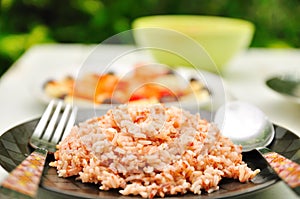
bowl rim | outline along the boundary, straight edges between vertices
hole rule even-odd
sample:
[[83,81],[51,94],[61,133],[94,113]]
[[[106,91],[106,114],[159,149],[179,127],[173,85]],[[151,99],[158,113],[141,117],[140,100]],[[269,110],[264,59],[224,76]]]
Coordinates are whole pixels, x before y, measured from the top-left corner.
[[[151,15],[139,17],[135,19],[132,23],[132,28],[136,29],[147,28],[160,28],[169,29],[177,31],[180,30],[181,32],[191,34],[191,35],[196,34],[198,35],[202,33],[207,33],[224,34],[222,31],[235,32],[236,31],[247,31],[254,32],[255,26],[253,22],[244,19],[220,16],[210,15],[187,15],[189,14],[171,15],[167,14],[165,15]],[[191,23],[180,24],[181,28],[175,25],[181,22],[185,22],[187,20],[199,20],[198,23],[193,23],[194,30],[196,30],[202,26],[203,21],[209,20],[213,22],[210,23],[214,23],[223,24],[220,26],[215,26],[209,25],[209,28],[201,29],[203,31],[191,31],[190,29],[186,29],[182,28],[183,27],[187,27],[191,26]],[[167,20],[172,20],[176,19],[173,23],[169,23],[164,22]],[[216,31],[217,30],[223,30],[221,31]],[[226,25],[223,23],[226,22]]]

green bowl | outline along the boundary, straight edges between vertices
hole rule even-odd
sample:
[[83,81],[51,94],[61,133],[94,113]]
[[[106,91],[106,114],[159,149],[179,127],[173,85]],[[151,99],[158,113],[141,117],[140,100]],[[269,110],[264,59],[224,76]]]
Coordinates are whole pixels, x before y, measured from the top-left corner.
[[206,70],[217,73],[222,72],[227,63],[239,52],[247,48],[251,42],[254,32],[254,25],[250,22],[246,20],[213,16],[178,15],[158,15],[154,16],[149,16],[138,18],[133,21],[132,25],[134,37],[137,45],[149,49],[153,56],[158,62],[170,65],[171,66],[190,66]]

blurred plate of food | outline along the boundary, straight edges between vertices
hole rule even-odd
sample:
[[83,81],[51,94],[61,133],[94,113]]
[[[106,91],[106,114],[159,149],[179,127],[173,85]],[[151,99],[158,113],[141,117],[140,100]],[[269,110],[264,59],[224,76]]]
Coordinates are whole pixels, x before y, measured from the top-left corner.
[[118,66],[114,69],[99,73],[95,72],[86,72],[82,74],[72,75],[66,74],[59,77],[53,77],[49,79],[44,79],[39,85],[37,95],[43,102],[47,103],[54,98],[63,100],[68,103],[73,103],[80,107],[88,108],[92,107],[102,109],[108,109],[115,105],[127,103],[137,104],[150,103],[163,103],[167,105],[174,105],[186,108],[200,107],[204,107],[208,106],[214,93],[218,93],[218,90],[223,89],[218,85],[212,85],[212,82],[219,81],[219,76],[205,71],[182,67],[171,68],[166,65],[154,63],[139,63],[132,64],[128,70],[118,71]]

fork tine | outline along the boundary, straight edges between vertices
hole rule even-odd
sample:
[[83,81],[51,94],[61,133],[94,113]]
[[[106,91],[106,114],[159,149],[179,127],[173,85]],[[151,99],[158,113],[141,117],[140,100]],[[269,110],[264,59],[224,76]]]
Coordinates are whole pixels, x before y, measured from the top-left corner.
[[32,135],[32,136],[37,138],[41,138],[41,137],[43,133],[50,116],[51,116],[52,110],[55,104],[55,100],[52,100],[47,107],[41,118]]
[[69,104],[67,104],[64,110],[63,114],[55,131],[51,140],[51,142],[56,143],[58,143],[59,142],[62,135],[63,130],[65,126],[66,122],[67,119],[71,110],[71,105]]
[[63,140],[69,133],[75,122],[77,114],[78,108],[75,106],[74,106],[72,111],[70,115],[70,117],[67,124],[64,132],[62,136],[61,135],[61,140]]
[[50,141],[48,140],[50,140],[56,124],[59,117],[60,111],[61,113],[62,105],[63,105],[62,101],[59,101],[54,112],[48,125],[46,130],[43,135],[42,139]]

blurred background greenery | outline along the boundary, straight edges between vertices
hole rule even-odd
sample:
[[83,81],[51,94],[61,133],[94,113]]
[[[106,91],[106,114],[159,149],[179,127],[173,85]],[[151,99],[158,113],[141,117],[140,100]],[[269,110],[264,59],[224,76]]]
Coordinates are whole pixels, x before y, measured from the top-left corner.
[[53,43],[57,42],[64,43],[99,43],[104,40],[115,34],[131,28],[131,22],[136,18],[142,16],[160,14],[187,14],[214,15],[240,18],[252,21],[256,25],[256,30],[251,47],[287,48],[300,47],[300,0],[249,0],[245,1],[239,0],[143,0],[45,0],[0,0],[0,76],[29,48],[33,45],[39,43]]

